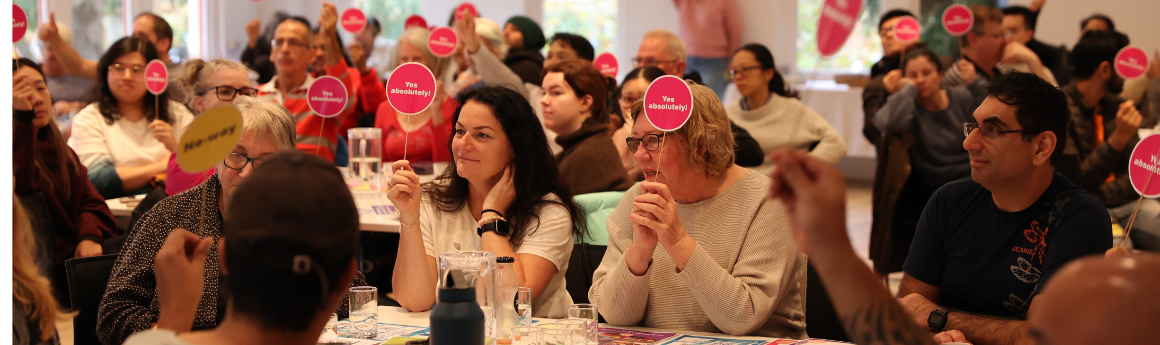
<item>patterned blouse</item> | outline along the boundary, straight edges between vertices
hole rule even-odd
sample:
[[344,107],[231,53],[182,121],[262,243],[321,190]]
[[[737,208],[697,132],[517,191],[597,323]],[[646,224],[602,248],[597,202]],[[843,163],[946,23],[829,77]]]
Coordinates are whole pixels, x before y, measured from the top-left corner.
[[[223,318],[226,310],[225,293],[221,287],[224,282],[218,257],[218,240],[222,235],[224,221],[219,210],[220,182],[216,174],[207,181],[198,186],[181,193],[163,199],[139,220],[127,240],[112,270],[110,280],[98,311],[97,332],[101,342],[108,345],[121,344],[132,334],[151,328],[153,323],[157,321],[160,311],[154,267],[154,258],[171,231],[176,228],[185,229],[202,238],[211,237],[215,239],[206,258],[204,290],[197,308],[192,330],[202,330],[215,328]],[[367,285],[362,273],[357,273],[352,286]],[[346,317],[348,302],[344,299],[338,311],[340,317]],[[204,214],[204,225],[201,218]]]

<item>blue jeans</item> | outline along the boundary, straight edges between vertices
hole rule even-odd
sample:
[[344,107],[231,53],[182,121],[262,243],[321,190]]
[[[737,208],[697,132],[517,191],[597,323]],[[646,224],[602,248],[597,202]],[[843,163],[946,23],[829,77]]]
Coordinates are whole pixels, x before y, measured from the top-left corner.
[[705,85],[711,88],[717,95],[719,99],[723,99],[727,84],[725,75],[727,67],[729,63],[729,57],[713,58],[708,58],[688,56],[687,61],[687,73],[695,71],[699,72]]
[[[1141,203],[1140,208],[1129,235],[1133,245],[1136,249],[1154,252],[1160,252],[1160,200],[1144,198]],[[1127,222],[1136,204],[1135,202],[1131,202],[1108,210],[1112,218],[1122,225],[1127,225]]]

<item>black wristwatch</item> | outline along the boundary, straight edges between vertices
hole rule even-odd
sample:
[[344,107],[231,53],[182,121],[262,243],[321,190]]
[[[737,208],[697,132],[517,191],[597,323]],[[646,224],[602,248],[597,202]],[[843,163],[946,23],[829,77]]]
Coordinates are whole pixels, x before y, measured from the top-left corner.
[[945,309],[936,309],[929,314],[927,322],[930,330],[936,334],[941,332],[945,326],[947,321],[947,315],[949,311]]
[[478,234],[481,238],[484,232],[493,231],[497,234],[506,237],[510,237],[510,231],[509,226],[507,221],[501,219],[497,219],[486,223],[482,226],[477,229]]

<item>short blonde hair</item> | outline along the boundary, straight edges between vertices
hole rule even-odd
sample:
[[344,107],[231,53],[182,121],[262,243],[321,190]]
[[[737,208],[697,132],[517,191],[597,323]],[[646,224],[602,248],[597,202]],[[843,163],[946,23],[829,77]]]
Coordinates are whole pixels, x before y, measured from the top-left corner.
[[678,61],[682,62],[687,60],[687,49],[681,38],[667,29],[659,28],[658,29],[654,29],[647,32],[644,37],[646,39],[655,37],[664,39],[666,43],[665,51],[668,53],[676,56]]
[[[675,137],[683,148],[685,157],[696,172],[712,177],[722,175],[734,162],[735,158],[734,147],[735,143],[728,117],[722,104],[713,90],[706,86],[697,84],[690,80],[684,80],[690,87],[693,98],[693,109],[689,119],[682,127],[668,134]],[[630,111],[632,120],[636,122],[642,113],[644,97],[640,97],[632,106]]]
[[279,151],[289,151],[295,149],[296,129],[295,119],[287,109],[279,104],[258,98],[238,95],[233,104],[241,114],[243,125],[243,133],[250,133],[263,139],[272,140]]

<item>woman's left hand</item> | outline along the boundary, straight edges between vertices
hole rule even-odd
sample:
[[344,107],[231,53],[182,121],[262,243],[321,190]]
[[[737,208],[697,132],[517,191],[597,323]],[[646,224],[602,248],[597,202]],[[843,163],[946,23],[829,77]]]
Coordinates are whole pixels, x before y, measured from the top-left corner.
[[673,199],[668,187],[661,182],[641,182],[641,186],[646,193],[634,197],[633,202],[634,209],[639,210],[640,213],[651,215],[651,217],[645,216],[636,213],[629,215],[634,221],[655,231],[660,244],[667,248],[688,237],[676,207],[677,203]]
[[177,146],[177,139],[170,124],[164,121],[159,120],[155,120],[147,126],[152,130],[155,139],[162,143],[170,152],[176,152]]
[[494,185],[485,198],[483,205],[483,209],[491,209],[503,212],[506,218],[508,208],[514,200],[516,193],[514,186],[514,165],[509,163],[502,176],[495,186]]

